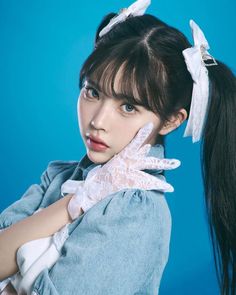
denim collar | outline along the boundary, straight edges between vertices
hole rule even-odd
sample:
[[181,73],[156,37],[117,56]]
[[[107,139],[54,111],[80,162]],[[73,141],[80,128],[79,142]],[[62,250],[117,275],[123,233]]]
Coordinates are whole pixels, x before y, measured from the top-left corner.
[[[89,171],[98,165],[100,164],[96,163],[95,163],[90,160],[87,155],[84,155],[79,162],[73,174],[70,179],[76,180],[80,179],[84,181]],[[159,158],[164,158],[164,146],[160,144],[155,144],[157,145],[152,146],[150,150],[149,151],[148,156]],[[161,174],[161,172],[164,170],[152,169],[144,169],[145,172],[155,176]]]

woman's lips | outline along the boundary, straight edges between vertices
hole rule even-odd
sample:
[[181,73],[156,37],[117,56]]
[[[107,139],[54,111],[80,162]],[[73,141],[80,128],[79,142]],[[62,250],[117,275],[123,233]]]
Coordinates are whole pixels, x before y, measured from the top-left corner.
[[88,136],[92,141],[93,141],[97,143],[103,144],[104,145],[108,147],[108,145],[102,140],[98,137],[91,134]]
[[100,142],[97,142],[90,137],[88,137],[86,141],[89,148],[90,148],[96,151],[105,151],[108,147],[108,146]]

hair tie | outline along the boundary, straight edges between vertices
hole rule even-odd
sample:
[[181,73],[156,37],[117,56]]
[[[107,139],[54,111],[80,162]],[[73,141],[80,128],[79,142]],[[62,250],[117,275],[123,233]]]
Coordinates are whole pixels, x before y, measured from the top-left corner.
[[151,2],[151,0],[138,0],[135,2],[127,8],[125,8],[121,9],[117,16],[113,17],[110,21],[107,26],[106,26],[100,31],[99,36],[100,37],[101,37],[111,30],[111,28],[115,25],[126,20],[126,18],[130,15],[134,16],[143,15],[150,4]]
[[192,34],[195,45],[182,51],[187,67],[187,68],[191,75],[193,80],[193,88],[190,111],[188,121],[183,137],[192,136],[193,143],[197,141],[201,138],[205,123],[209,100],[209,82],[208,71],[206,67],[211,66],[218,65],[213,56],[211,56],[207,50],[210,49],[208,42],[205,37],[204,34],[197,24],[192,20],[190,20],[190,26],[192,30]]

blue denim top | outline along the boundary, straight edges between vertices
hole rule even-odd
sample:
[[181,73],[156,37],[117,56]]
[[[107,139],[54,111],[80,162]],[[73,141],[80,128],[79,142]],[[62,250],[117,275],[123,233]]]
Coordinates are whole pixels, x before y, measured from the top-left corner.
[[[44,269],[34,282],[33,289],[34,294],[57,295],[137,295],[157,295],[159,290],[160,282],[164,269],[168,260],[171,229],[171,215],[163,192],[155,190],[144,190],[136,189],[125,189],[107,196],[92,207],[69,225],[69,236],[62,248],[60,257],[53,267]],[[4,210],[0,215],[0,229],[7,227],[28,216],[32,215],[37,209],[47,207],[62,197],[60,190],[62,183],[69,179],[78,180],[84,180],[90,170],[98,164],[91,162],[86,154],[80,161],[62,161],[58,160],[49,162],[48,166],[41,176],[41,183],[31,185],[20,199]],[[151,147],[148,156],[164,158],[164,146],[157,144]],[[162,170],[143,170],[165,181],[165,177],[161,174]]]

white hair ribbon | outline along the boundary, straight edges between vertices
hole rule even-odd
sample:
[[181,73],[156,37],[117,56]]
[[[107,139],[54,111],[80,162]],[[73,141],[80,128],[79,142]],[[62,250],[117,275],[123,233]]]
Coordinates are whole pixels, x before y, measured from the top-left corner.
[[135,2],[127,8],[122,9],[120,13],[116,16],[111,19],[107,26],[106,26],[100,31],[99,36],[100,37],[101,37],[109,31],[110,31],[111,28],[118,23],[123,22],[130,14],[133,16],[143,15],[150,4],[151,2],[151,0],[138,0]]
[[192,20],[190,20],[190,24],[194,41],[194,46],[186,49],[182,52],[184,56],[187,67],[192,77],[193,81],[193,87],[192,98],[189,117],[185,132],[183,137],[190,136],[192,135],[192,139],[193,143],[200,140],[205,123],[206,119],[206,114],[208,109],[209,97],[209,80],[207,66],[217,65],[215,59],[206,51],[210,48],[208,42],[205,37],[204,34],[196,23]]

